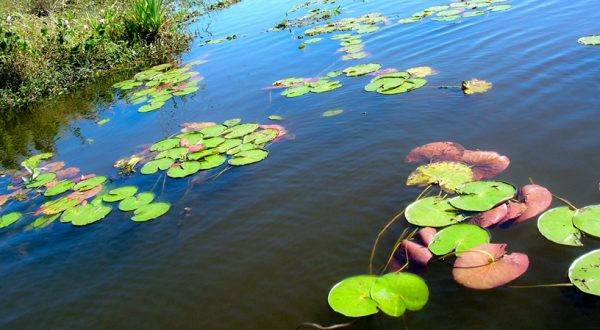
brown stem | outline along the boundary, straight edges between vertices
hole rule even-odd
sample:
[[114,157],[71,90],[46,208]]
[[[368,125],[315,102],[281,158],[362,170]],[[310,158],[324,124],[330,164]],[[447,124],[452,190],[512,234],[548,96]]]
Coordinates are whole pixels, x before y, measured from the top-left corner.
[[335,324],[330,326],[323,326],[316,323],[307,322],[303,323],[295,329],[299,329],[303,327],[312,327],[318,329],[328,330],[333,329],[337,329],[350,326],[358,320],[358,319],[353,320],[353,321],[346,323]]
[[400,212],[389,221],[388,222],[378,234],[376,238],[373,246],[371,252],[369,263],[369,274],[373,275],[373,262],[376,252],[377,246],[379,242],[379,241],[388,228],[404,214],[405,210],[404,208],[401,212]]
[[578,208],[571,203],[565,199],[553,194],[553,197],[557,199],[574,210],[578,210]]

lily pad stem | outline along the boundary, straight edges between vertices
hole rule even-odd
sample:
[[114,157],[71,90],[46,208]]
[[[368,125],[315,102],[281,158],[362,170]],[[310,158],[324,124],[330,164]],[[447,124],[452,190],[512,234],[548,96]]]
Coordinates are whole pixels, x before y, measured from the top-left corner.
[[326,330],[337,329],[346,327],[350,326],[360,319],[354,319],[353,321],[346,323],[335,324],[330,326],[323,326],[316,323],[307,322],[303,323],[295,329],[299,329],[303,327],[310,327],[318,329]]
[[552,287],[569,287],[575,285],[571,283],[559,283],[557,284],[550,284],[530,285],[524,285],[508,286],[509,288],[522,289],[533,288]]
[[404,208],[402,211],[397,214],[389,221],[388,222],[378,234],[376,238],[373,246],[371,252],[369,263],[369,274],[373,275],[373,261],[376,251],[376,249],[380,239],[387,230],[388,228],[404,214],[405,210]]
[[579,209],[567,200],[558,196],[553,194],[553,197],[557,199],[563,203],[568,206],[573,210],[577,210]]

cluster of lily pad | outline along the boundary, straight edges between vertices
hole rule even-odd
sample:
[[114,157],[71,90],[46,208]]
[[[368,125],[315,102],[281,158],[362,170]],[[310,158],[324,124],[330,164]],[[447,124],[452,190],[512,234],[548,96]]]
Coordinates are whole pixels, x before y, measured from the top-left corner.
[[427,80],[423,78],[436,73],[431,67],[417,67],[408,69],[405,71],[386,72],[377,76],[371,80],[369,84],[364,87],[365,91],[370,92],[375,92],[386,95],[405,93],[426,86]]
[[331,18],[340,14],[341,14],[341,7],[339,6],[332,8],[322,8],[318,7],[310,8],[316,5],[322,5],[335,4],[338,0],[321,0],[319,1],[308,1],[294,6],[289,10],[287,11],[286,16],[290,14],[298,11],[301,9],[307,9],[308,13],[300,17],[286,18],[276,25],[271,31],[278,31],[295,27],[305,27]]
[[347,54],[342,57],[342,60],[350,60],[361,59],[367,57],[368,53],[364,51],[364,45],[362,42],[362,38],[360,34],[353,34],[345,33],[332,36],[331,40],[340,40],[340,46],[343,46],[338,51]]
[[347,18],[334,22],[329,22],[323,25],[310,28],[303,33],[308,36],[313,36],[317,35],[343,31],[354,31],[360,34],[367,33],[371,33],[379,30],[380,28],[375,24],[386,22],[387,18],[383,15],[379,13],[369,13],[356,18]]
[[[157,110],[163,107],[168,101],[177,96],[183,96],[195,93],[199,90],[198,83],[202,78],[198,76],[198,72],[191,71],[192,67],[202,63],[197,61],[188,64],[180,68],[173,68],[173,64],[169,63],[156,66],[136,74],[133,79],[123,81],[113,85],[114,88],[129,92],[129,101],[136,105],[145,104],[138,109],[138,112],[148,112]],[[130,91],[137,90],[134,92]]]
[[297,78],[295,77],[282,79],[273,83],[273,88],[286,88],[281,94],[282,95],[290,98],[304,95],[310,92],[315,93],[319,93],[328,92],[342,87],[342,83],[337,80],[332,80],[330,79],[340,74],[333,72],[328,76],[316,78]]
[[419,12],[415,13],[410,17],[402,19],[398,22],[404,24],[418,22],[425,18],[429,17],[435,21],[454,21],[463,18],[473,17],[483,15],[489,12],[495,12],[504,11],[513,7],[509,4],[498,4],[507,0],[466,0],[468,1],[454,2],[447,5],[441,5],[431,6]]
[[202,45],[200,45],[201,47],[205,45],[209,45],[218,44],[228,41],[234,40],[238,38],[237,37],[236,35],[231,35],[223,38],[221,38],[205,40],[205,43]]

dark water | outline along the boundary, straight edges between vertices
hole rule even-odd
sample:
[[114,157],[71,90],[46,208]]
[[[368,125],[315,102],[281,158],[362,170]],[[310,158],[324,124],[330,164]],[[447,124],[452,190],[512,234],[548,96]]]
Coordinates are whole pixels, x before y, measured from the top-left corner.
[[[467,19],[458,24],[437,22],[397,25],[396,20],[443,1],[340,1],[345,18],[376,11],[387,15],[393,24],[363,38],[370,58],[346,62],[339,61],[338,42],[327,39],[299,51],[296,36],[290,32],[264,33],[281,20],[295,1],[245,0],[240,4],[210,16],[195,26],[219,37],[236,33],[238,40],[207,47],[196,47],[183,57],[186,62],[206,55],[209,62],[197,67],[205,79],[198,94],[153,113],[139,114],[134,106],[121,102],[91,102],[106,91],[105,86],[46,105],[45,112],[3,122],[1,144],[4,166],[17,162],[17,156],[36,150],[54,150],[57,158],[88,172],[116,176],[113,162],[177,131],[179,123],[193,121],[221,121],[236,117],[264,123],[272,113],[288,118],[283,123],[295,138],[273,144],[265,162],[228,171],[217,179],[189,185],[189,180],[168,180],[162,199],[173,201],[173,211],[158,221],[140,224],[128,220],[128,215],[116,212],[93,226],[78,228],[58,223],[37,231],[23,231],[23,223],[0,234],[0,328],[110,328],[291,329],[306,321],[328,324],[347,321],[329,309],[325,298],[330,287],[342,278],[367,272],[368,257],[375,234],[389,218],[415,198],[419,190],[403,185],[413,167],[401,160],[415,145],[449,139],[472,149],[495,150],[512,158],[510,168],[499,178],[523,186],[530,178],[581,206],[599,202],[600,106],[597,89],[600,78],[600,47],[584,47],[575,42],[581,36],[600,33],[600,4],[596,1],[513,1],[513,10]],[[398,319],[376,317],[356,323],[356,328],[381,329],[502,329],[597,328],[600,323],[600,300],[571,288],[468,290],[454,283],[450,267],[438,262],[421,274],[430,286],[431,298],[425,309]],[[408,94],[389,96],[361,92],[369,78],[341,78],[345,87],[329,93],[288,99],[261,89],[276,80],[292,76],[314,76],[367,61],[401,69],[428,64],[441,73],[429,78],[429,86],[454,85],[474,77],[495,83],[490,93],[468,96],[456,91],[427,87]],[[584,248],[566,248],[547,242],[537,231],[534,220],[514,228],[492,230],[493,242],[507,242],[511,251],[528,253],[532,262],[529,270],[516,284],[562,283],[573,258],[600,246],[598,240],[586,239]],[[377,262],[381,263],[405,224],[400,224],[383,240]],[[157,177],[134,176],[126,182],[150,191]],[[346,111],[337,117],[322,118],[323,111],[340,108]],[[94,124],[94,118],[111,118],[111,122],[101,127]]]

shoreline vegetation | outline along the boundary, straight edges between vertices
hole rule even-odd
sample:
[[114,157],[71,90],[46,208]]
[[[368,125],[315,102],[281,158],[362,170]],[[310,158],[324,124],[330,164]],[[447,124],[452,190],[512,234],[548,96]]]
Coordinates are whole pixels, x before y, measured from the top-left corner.
[[125,1],[109,0],[10,0],[0,3],[0,113],[29,107],[38,101],[60,95],[72,88],[85,85],[111,73],[175,61],[180,54],[188,49],[194,35],[185,28],[195,19],[211,11],[222,9],[241,0],[129,0]]

